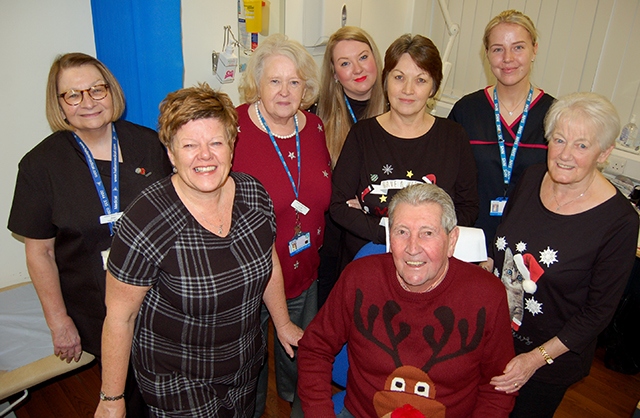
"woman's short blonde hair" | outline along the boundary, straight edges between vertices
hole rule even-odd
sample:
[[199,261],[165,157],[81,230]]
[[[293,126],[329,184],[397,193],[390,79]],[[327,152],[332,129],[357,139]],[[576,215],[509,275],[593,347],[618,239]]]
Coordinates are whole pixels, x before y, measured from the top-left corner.
[[499,24],[504,23],[516,24],[524,28],[530,35],[533,46],[537,44],[538,33],[531,19],[526,15],[516,10],[510,9],[512,10],[505,10],[496,16],[486,25],[483,38],[483,44],[486,52],[488,51],[489,45],[489,38],[492,30]]
[[238,116],[232,101],[227,94],[214,90],[205,82],[193,87],[184,88],[168,94],[160,105],[160,115],[158,121],[158,134],[160,140],[169,150],[173,151],[173,141],[178,130],[187,123],[194,120],[214,118],[218,120],[223,124],[228,145],[233,151],[237,135]]
[[55,132],[69,130],[73,130],[73,128],[68,122],[59,102],[59,98],[58,83],[61,74],[65,69],[80,67],[86,65],[92,65],[98,69],[105,81],[109,85],[108,92],[112,95],[113,109],[112,123],[121,117],[125,109],[125,99],[124,94],[120,85],[113,74],[109,71],[107,67],[97,59],[89,55],[75,52],[57,56],[50,69],[48,77],[46,93],[46,116],[51,129]]
[[576,118],[580,118],[581,122],[589,125],[593,136],[598,142],[601,151],[605,151],[613,145],[620,132],[620,119],[617,111],[613,104],[605,97],[599,94],[590,92],[579,92],[566,95],[559,98],[555,101],[546,114],[544,122],[545,138],[550,141],[557,124],[562,119],[567,118],[571,119]]
[[299,108],[306,109],[312,105],[317,99],[319,90],[318,67],[312,56],[307,51],[299,42],[291,40],[283,34],[272,34],[264,40],[252,54],[241,79],[239,87],[240,99],[244,102],[251,104],[257,102],[260,98],[260,83],[264,70],[264,62],[269,56],[281,55],[291,59],[297,70],[298,75],[305,83],[305,91]]

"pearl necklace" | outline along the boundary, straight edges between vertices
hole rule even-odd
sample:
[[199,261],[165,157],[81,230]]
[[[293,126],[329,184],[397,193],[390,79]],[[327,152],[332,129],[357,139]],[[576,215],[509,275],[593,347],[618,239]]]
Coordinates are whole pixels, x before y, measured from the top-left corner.
[[[296,133],[295,128],[294,130],[291,134],[287,135],[279,135],[275,133],[272,130],[271,134],[275,137],[281,139],[288,139],[294,136],[295,136]],[[265,125],[262,120],[262,118],[258,117],[258,120],[263,131],[268,132],[268,131]],[[259,101],[254,104],[256,112],[257,115],[259,112],[258,106],[260,102]],[[295,114],[294,117],[295,124],[297,124],[297,114]]]
[[561,208],[569,204],[574,202],[584,196],[585,194],[593,183],[595,179],[595,174],[593,178],[591,181],[588,186],[580,195],[573,199],[569,201],[562,204],[561,205],[557,199],[555,190],[554,190],[552,186],[552,191],[554,199],[557,205],[557,206],[554,211],[558,211]]

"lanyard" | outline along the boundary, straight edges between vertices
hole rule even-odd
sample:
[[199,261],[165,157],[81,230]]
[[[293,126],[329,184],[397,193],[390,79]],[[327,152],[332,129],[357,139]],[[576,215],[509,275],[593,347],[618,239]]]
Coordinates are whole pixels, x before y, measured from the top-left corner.
[[297,200],[299,196],[301,165],[300,140],[299,135],[297,113],[294,117],[295,131],[296,141],[297,163],[298,172],[297,185],[294,181],[291,173],[285,161],[281,151],[271,131],[257,106],[256,109],[257,114],[265,128],[278,155],[292,186],[296,198]]
[[346,105],[347,108],[350,114],[354,124],[357,122],[357,119],[354,113],[347,97],[345,93],[344,97]]
[[[112,146],[111,169],[112,199],[112,204],[110,204],[109,199],[96,164],[91,152],[84,142],[73,132],[73,136],[83,152],[88,165],[98,194],[102,204],[105,215],[110,215],[119,212],[120,205],[119,198],[119,166],[118,137],[114,126],[112,123]],[[113,235],[113,226],[114,222],[109,222],[109,227],[111,235]]]
[[494,109],[498,142],[500,153],[505,189],[505,195],[509,184],[513,169],[514,162],[528,114],[530,105],[534,90],[532,86],[530,86],[523,112],[510,155],[509,160],[507,165],[506,152],[502,131],[500,117],[500,113],[497,93],[497,89],[494,88],[493,98],[494,104]]

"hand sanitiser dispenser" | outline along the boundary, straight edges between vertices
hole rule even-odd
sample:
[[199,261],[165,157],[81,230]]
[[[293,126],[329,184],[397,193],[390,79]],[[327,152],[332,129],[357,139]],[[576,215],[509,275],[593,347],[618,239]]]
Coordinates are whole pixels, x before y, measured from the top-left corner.
[[238,62],[238,58],[235,54],[233,45],[228,45],[225,51],[219,54],[218,59],[216,71],[216,75],[220,83],[229,83],[234,81],[236,69]]
[[[224,26],[224,35],[223,52],[218,53],[213,51],[212,55],[213,67],[213,71],[216,75],[220,83],[230,83],[234,81],[236,69],[238,64],[238,58],[235,52],[235,46],[239,44],[231,31],[231,26]],[[233,37],[233,43],[231,40]]]

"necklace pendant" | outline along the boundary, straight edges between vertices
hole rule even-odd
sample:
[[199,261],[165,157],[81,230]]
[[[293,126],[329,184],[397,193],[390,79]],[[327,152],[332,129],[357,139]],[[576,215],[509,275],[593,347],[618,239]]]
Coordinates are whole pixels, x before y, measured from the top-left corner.
[[508,112],[510,117],[511,115],[512,117],[513,112],[511,111]]

